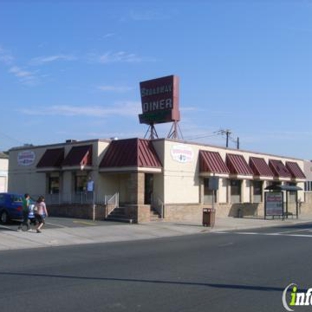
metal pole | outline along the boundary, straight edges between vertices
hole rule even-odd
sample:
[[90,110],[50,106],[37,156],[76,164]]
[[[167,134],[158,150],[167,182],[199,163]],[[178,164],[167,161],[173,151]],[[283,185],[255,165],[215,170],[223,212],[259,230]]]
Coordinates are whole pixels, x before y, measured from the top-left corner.
[[95,193],[93,189],[92,196],[92,202],[93,216],[93,221],[95,221]]

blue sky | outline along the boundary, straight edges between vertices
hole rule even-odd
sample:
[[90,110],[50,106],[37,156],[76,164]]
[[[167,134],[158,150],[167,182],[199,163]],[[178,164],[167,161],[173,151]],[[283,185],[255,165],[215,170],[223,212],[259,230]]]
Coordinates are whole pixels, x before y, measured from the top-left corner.
[[[115,137],[121,138],[144,137],[148,126],[139,123],[138,116],[141,112],[139,82],[169,75],[177,75],[180,79],[180,102],[181,120],[179,125],[184,139],[190,141],[225,146],[225,136],[216,133],[222,129],[231,131],[230,147],[235,148],[235,139],[239,137],[241,149],[312,160],[312,1],[234,1],[169,1],[119,1],[59,1],[10,1],[0,0],[0,97],[1,109],[0,150],[5,151],[12,147],[27,144],[40,145],[63,142],[68,139],[82,140]],[[166,137],[170,129],[170,124],[156,125],[159,137]]]

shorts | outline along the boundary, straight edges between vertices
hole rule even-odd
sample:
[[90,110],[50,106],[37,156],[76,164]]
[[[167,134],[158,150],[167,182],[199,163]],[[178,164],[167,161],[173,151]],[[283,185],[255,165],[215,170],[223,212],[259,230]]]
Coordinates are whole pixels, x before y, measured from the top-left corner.
[[44,223],[45,223],[44,217],[43,216],[39,214],[35,214],[35,218],[39,224]]

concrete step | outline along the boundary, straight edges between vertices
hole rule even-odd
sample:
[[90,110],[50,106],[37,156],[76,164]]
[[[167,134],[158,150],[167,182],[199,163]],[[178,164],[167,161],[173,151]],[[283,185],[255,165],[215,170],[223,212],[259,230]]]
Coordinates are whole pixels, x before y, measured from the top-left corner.
[[128,223],[132,223],[133,221],[133,220],[127,217],[125,213],[125,208],[123,207],[116,207],[105,219],[105,221],[123,222]]
[[160,216],[157,211],[156,211],[152,209],[150,212],[150,221],[152,222],[159,221],[163,220],[160,218]]
[[108,216],[109,217],[105,218],[105,221],[117,222],[128,223],[133,223],[133,220],[128,218],[117,217],[113,217],[112,215],[112,217]]

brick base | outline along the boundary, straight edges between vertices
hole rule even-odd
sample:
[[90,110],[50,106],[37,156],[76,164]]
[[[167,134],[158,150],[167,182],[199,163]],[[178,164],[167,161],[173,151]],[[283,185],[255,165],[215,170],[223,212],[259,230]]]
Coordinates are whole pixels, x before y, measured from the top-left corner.
[[94,209],[93,210],[93,205],[82,205],[77,204],[73,205],[48,205],[47,209],[50,216],[60,217],[64,217],[79,218],[83,219],[100,220],[104,220],[105,216],[105,207],[102,205],[95,205]]

